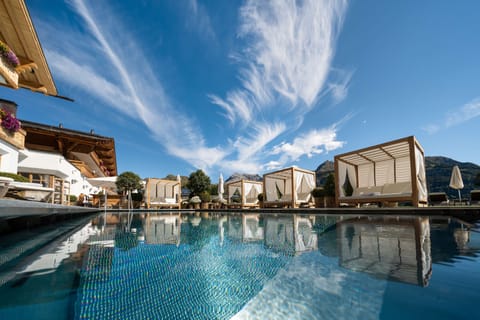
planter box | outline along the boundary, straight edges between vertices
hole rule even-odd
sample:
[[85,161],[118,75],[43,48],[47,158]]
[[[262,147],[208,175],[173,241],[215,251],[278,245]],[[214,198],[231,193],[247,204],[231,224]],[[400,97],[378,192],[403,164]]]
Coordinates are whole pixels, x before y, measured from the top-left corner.
[[1,139],[11,144],[17,148],[20,149],[24,149],[25,143],[25,141],[26,131],[22,129],[14,133],[12,133],[0,126],[0,139]]
[[19,76],[14,67],[11,66],[6,60],[3,56],[0,56],[0,74],[6,81],[8,85],[16,89],[18,89],[18,80]]

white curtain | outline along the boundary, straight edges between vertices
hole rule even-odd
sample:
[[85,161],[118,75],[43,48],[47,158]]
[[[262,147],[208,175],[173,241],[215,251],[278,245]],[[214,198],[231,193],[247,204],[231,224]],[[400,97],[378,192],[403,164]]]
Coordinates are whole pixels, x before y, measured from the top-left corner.
[[[276,191],[278,187],[279,192],[280,190],[281,196],[279,199],[280,200],[284,200],[288,194],[288,193],[286,189],[286,180],[280,179],[276,179],[275,181],[276,187]],[[291,192],[290,193],[291,195]]]
[[[292,180],[294,178],[293,176],[288,179],[284,180],[281,180],[283,185],[283,189],[284,189],[282,200],[291,200],[293,199]],[[281,188],[280,190],[282,190]]]
[[247,203],[252,201],[248,201],[247,198],[250,198],[251,194],[250,193],[252,189],[253,185],[250,183],[243,183],[243,189],[244,193],[242,195],[242,203]]
[[308,202],[311,196],[311,192],[315,186],[314,177],[314,175],[312,174],[307,173],[295,172],[296,190],[296,196],[297,202]]
[[274,201],[278,200],[277,192],[276,187],[276,183],[275,185],[276,180],[271,178],[266,177],[265,180],[265,188],[266,190],[265,201]]
[[337,191],[340,197],[344,197],[345,195],[343,187],[344,183],[345,185],[346,180],[347,166],[348,165],[341,161],[339,161],[338,164],[338,175],[339,173],[338,180]]
[[[355,167],[351,165],[348,165],[347,168],[348,172],[348,176],[351,184],[354,189],[357,188],[357,179]],[[313,179],[313,176],[312,177]]]
[[302,183],[304,175],[304,173],[296,171],[294,171],[294,179],[295,185],[294,183],[295,189],[295,197],[298,202],[299,200],[299,194],[303,192],[301,191],[302,185]]
[[246,196],[245,203],[254,204],[258,202],[258,194],[262,193],[262,184],[258,183],[245,183],[244,187]]
[[228,203],[231,203],[231,198],[237,191],[238,189],[238,194],[242,197],[240,187],[238,184],[231,184],[229,185],[228,186]]
[[426,175],[425,171],[424,158],[422,153],[416,146],[415,150],[416,170],[417,183],[418,191],[418,197],[420,201],[427,201],[427,193]]
[[263,191],[263,183],[256,183],[255,185],[254,183],[254,188],[256,189],[258,193],[262,193]]

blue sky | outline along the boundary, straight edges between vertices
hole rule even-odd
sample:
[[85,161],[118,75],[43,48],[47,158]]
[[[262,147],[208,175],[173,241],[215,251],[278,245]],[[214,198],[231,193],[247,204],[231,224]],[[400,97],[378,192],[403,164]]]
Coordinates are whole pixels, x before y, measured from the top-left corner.
[[19,118],[88,132],[92,128],[98,134],[115,138],[119,173],[132,170],[142,177],[163,177],[169,174],[187,175],[201,167],[215,182],[220,172],[227,176],[234,172],[261,174],[292,165],[313,170],[321,163],[337,154],[415,134],[428,156],[447,156],[459,161],[479,163],[480,149],[477,142],[480,122],[480,24],[478,17],[480,1],[363,1],[319,0],[236,1],[166,0],[162,1],[26,0],[60,95],[75,99],[73,103],[23,90],[0,89],[0,96],[17,102]]

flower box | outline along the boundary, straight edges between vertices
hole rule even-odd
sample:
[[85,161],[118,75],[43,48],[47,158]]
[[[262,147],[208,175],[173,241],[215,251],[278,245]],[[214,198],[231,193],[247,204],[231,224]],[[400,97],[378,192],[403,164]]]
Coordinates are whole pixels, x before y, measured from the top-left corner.
[[24,149],[25,143],[26,130],[20,129],[16,132],[13,133],[0,126],[0,139],[7,142],[11,144],[19,149]]
[[16,89],[18,88],[18,80],[19,76],[15,69],[6,59],[3,55],[0,55],[0,74],[5,80],[8,85]]

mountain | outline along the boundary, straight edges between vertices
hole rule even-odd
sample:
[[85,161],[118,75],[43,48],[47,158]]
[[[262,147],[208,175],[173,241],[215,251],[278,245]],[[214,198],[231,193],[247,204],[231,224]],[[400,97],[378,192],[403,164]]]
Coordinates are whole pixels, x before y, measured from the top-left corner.
[[[458,198],[458,191],[449,187],[450,178],[453,166],[458,165],[462,174],[462,178],[464,183],[464,187],[461,191],[462,198],[468,198],[470,195],[470,191],[476,188],[480,190],[480,186],[475,187],[474,182],[477,175],[480,174],[480,166],[469,162],[459,162],[446,157],[436,156],[432,157],[425,157],[427,183],[429,192],[446,192],[449,198]],[[317,186],[323,186],[326,178],[329,174],[334,172],[334,166],[333,162],[328,160],[319,165],[315,171],[317,179]]]
[[458,191],[449,187],[450,179],[453,166],[458,165],[462,175],[462,179],[464,183],[464,187],[461,191],[462,198],[468,198],[470,195],[470,191],[476,188],[480,188],[480,186],[475,187],[474,182],[476,177],[480,172],[480,166],[469,162],[459,162],[449,158],[437,156],[438,157],[426,157],[425,160],[427,181],[429,192],[446,192],[449,198],[458,198]]
[[332,161],[327,160],[318,166],[316,170],[315,169],[316,175],[316,185],[319,186],[323,186],[325,182],[326,178],[330,173],[334,173],[334,162]]
[[244,179],[244,180],[259,181],[263,181],[263,177],[257,174],[247,174],[233,173],[229,178],[225,180],[225,183],[232,181]]

